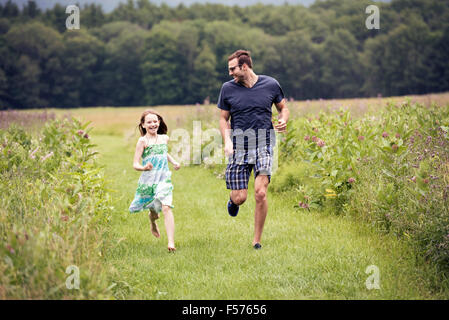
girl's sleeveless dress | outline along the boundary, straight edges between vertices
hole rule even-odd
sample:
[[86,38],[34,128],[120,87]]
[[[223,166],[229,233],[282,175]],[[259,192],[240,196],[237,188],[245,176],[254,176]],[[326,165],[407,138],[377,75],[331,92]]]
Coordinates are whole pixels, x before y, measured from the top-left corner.
[[129,211],[132,213],[150,209],[156,212],[160,212],[163,204],[173,208],[172,201],[172,194],[173,186],[171,182],[171,173],[168,166],[167,154],[168,150],[167,144],[152,144],[144,149],[142,156],[142,165],[145,166],[148,162],[152,162],[153,168],[148,171],[143,171],[139,179],[137,188],[134,199],[129,207]]

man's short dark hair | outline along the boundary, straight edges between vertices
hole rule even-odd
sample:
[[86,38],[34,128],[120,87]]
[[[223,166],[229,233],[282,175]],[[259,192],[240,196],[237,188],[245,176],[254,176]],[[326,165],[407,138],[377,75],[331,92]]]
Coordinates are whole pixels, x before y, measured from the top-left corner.
[[246,63],[248,66],[248,67],[252,69],[252,60],[250,55],[250,51],[242,50],[238,50],[236,51],[228,57],[228,61],[230,61],[236,58],[238,59],[238,62],[239,66],[240,66]]

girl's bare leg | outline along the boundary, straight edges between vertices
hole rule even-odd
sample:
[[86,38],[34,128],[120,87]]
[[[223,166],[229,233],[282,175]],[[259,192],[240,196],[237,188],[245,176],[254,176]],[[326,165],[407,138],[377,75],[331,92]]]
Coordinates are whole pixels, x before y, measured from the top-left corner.
[[155,212],[150,210],[149,215],[150,223],[151,227],[151,231],[153,235],[157,238],[161,237],[160,236],[160,233],[158,227],[156,223],[156,220],[159,219],[159,214],[158,214]]
[[168,206],[163,205],[164,221],[168,239],[168,250],[171,251],[175,251],[174,236],[175,228],[174,217],[171,208]]

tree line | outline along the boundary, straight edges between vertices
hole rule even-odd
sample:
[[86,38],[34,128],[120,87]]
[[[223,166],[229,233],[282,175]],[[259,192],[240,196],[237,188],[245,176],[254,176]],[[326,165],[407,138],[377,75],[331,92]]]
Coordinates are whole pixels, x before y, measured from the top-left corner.
[[[128,1],[106,14],[99,5],[91,4],[80,8],[80,30],[66,30],[66,8],[57,4],[51,9],[41,11],[33,0],[22,8],[10,1],[0,6],[0,108],[18,108],[184,104],[203,103],[204,99],[216,102],[222,82],[228,81],[227,56],[238,48],[252,51],[255,73],[274,76],[281,84],[287,97],[296,99],[343,98],[381,95],[386,96],[447,91],[449,87],[449,0],[393,0],[388,3],[354,0],[318,0],[308,8],[301,5],[254,5],[246,7],[228,6],[217,4],[195,4],[188,7],[181,4],[176,7],[154,4],[147,0]],[[366,29],[365,22],[368,16],[364,9],[371,4],[378,6],[380,13],[380,29]]]

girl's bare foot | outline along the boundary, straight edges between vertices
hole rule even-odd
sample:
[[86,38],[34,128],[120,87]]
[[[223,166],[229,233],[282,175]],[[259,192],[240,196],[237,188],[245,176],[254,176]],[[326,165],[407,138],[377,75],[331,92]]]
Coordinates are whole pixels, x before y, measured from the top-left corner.
[[159,219],[159,215],[158,214],[154,212],[150,212],[149,217],[150,218],[151,230],[152,234],[157,238],[160,238],[160,233],[158,227],[156,223],[156,220]]
[[176,247],[175,249],[174,245],[169,245],[168,247],[168,251],[171,252],[175,253],[174,252],[176,251]]

